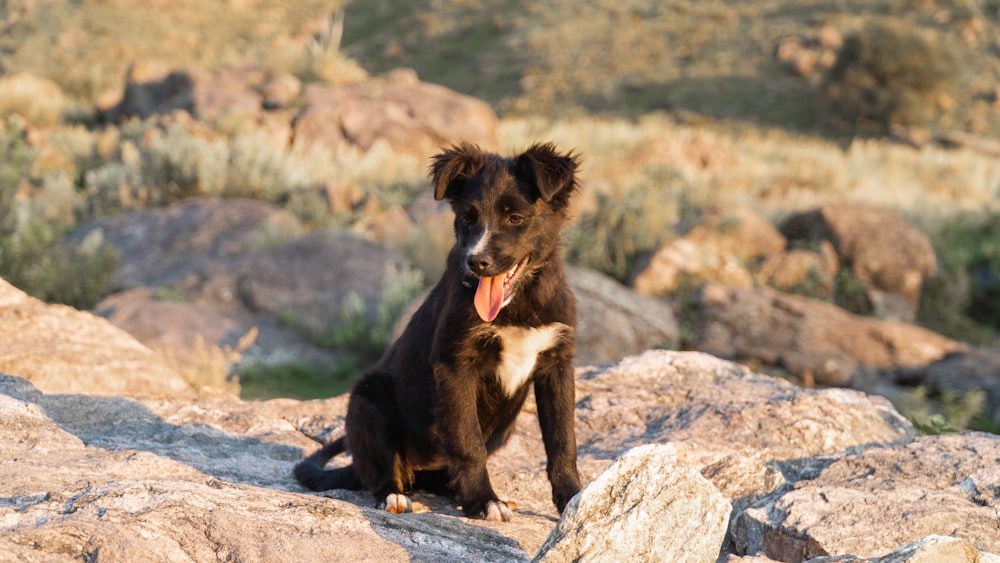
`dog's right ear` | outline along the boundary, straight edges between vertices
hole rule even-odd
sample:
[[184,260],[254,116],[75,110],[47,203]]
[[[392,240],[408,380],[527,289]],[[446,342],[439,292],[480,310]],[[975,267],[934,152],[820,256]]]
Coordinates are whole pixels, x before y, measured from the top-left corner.
[[450,147],[443,152],[435,156],[429,170],[434,188],[434,200],[454,199],[457,194],[455,190],[458,181],[467,179],[474,175],[484,165],[484,155],[478,146],[464,142],[458,145]]

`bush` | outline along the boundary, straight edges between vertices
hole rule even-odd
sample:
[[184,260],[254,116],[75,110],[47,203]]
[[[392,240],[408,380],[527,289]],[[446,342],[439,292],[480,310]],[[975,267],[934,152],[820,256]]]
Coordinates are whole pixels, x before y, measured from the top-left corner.
[[115,289],[114,279],[120,260],[119,256],[114,247],[104,242],[100,231],[94,231],[75,246],[58,244],[64,229],[37,219],[17,233],[0,237],[0,277],[35,297],[44,301],[62,303],[84,310],[91,309],[103,298]]
[[598,192],[593,210],[585,213],[566,232],[566,257],[569,262],[601,271],[625,283],[636,263],[674,235],[674,229],[689,210],[690,206],[684,196],[679,175],[672,174],[662,182],[634,187],[620,197]]
[[822,89],[837,115],[860,129],[872,128],[885,133],[891,125],[929,125],[938,115],[939,101],[954,87],[959,75],[957,58],[949,48],[937,41],[927,38],[916,26],[897,20],[888,19],[870,24],[864,29],[846,38],[835,63],[828,73]]
[[990,345],[1000,329],[1000,214],[994,212],[975,217],[964,215],[955,218],[939,226],[932,237],[940,264],[939,274],[925,283],[918,315],[919,320],[933,329],[953,338],[980,345]]
[[28,145],[24,138],[23,126],[16,120],[0,120],[0,167],[0,236],[10,235],[17,227],[17,219],[15,211],[15,197],[24,182],[30,177],[33,166],[38,155],[38,151]]

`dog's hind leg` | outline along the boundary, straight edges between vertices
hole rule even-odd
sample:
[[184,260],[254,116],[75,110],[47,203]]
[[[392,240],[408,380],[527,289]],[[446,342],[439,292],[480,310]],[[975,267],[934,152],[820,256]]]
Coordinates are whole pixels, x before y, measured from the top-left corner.
[[388,375],[376,371],[363,376],[354,387],[349,404],[346,421],[347,436],[350,443],[354,469],[364,486],[372,492],[377,506],[394,513],[412,512],[412,504],[405,494],[413,486],[414,474],[405,458],[405,447],[391,379]]

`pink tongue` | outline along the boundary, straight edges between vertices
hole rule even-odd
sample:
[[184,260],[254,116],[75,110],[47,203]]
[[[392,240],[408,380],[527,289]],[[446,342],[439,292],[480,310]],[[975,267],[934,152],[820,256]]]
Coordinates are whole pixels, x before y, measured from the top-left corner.
[[504,296],[502,276],[481,278],[474,299],[474,304],[477,312],[484,321],[489,322],[495,319],[502,307]]

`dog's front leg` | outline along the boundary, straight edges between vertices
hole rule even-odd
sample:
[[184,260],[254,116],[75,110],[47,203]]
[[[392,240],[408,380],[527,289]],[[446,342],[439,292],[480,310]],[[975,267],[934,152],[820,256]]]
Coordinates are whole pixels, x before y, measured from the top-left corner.
[[539,357],[540,364],[536,370],[534,386],[537,406],[537,411],[547,458],[547,474],[552,486],[553,501],[561,515],[568,501],[580,491],[581,484],[577,468],[577,449],[575,435],[575,377],[571,362],[556,355],[551,355],[545,358]]
[[487,454],[477,410],[477,381],[449,365],[440,363],[434,367],[438,396],[438,422],[442,437],[442,445],[449,459],[449,470],[454,488],[457,490],[464,514],[468,517],[496,521],[510,521],[512,513],[508,506],[498,498],[490,482],[486,464]]

